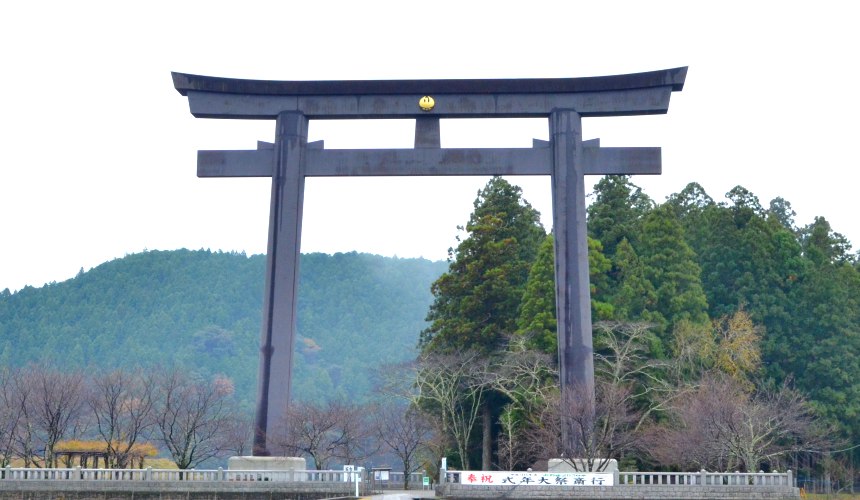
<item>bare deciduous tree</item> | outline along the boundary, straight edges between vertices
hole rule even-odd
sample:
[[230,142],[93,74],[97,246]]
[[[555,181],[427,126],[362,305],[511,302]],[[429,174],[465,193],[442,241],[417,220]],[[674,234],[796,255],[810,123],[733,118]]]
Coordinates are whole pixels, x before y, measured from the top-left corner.
[[128,466],[132,448],[137,444],[146,440],[153,425],[153,391],[155,386],[151,376],[140,370],[125,370],[119,369],[106,374],[99,375],[94,378],[88,403],[94,417],[96,431],[105,442],[108,455],[109,467],[124,468]]
[[785,385],[776,389],[761,390],[750,395],[731,376],[716,372],[705,377],[696,391],[677,401],[670,413],[669,425],[651,429],[646,450],[658,463],[690,469],[731,470],[756,471],[765,463],[773,464],[788,453],[809,447],[820,448],[829,446],[825,432],[818,424],[812,411],[800,394]]
[[527,423],[523,421],[512,406],[508,405],[502,413],[499,419],[500,431],[498,437],[496,454],[497,462],[497,466],[502,470],[516,470],[521,464],[531,461],[527,447],[523,441],[522,432]]
[[280,425],[275,432],[275,444],[288,454],[310,457],[316,469],[325,470],[333,459],[342,459],[346,465],[362,459],[373,453],[369,441],[370,433],[363,416],[365,411],[359,407],[339,402],[330,402],[323,405],[307,403],[292,403]]
[[528,347],[530,340],[527,336],[516,336],[509,339],[505,353],[493,360],[490,383],[491,387],[509,401],[499,418],[500,429],[496,450],[497,465],[504,470],[513,470],[530,465],[535,459],[529,453],[529,448],[523,441],[523,431],[529,424],[529,419],[540,413],[545,406],[545,402],[556,392],[558,383],[557,372],[553,365],[553,360],[546,354]]
[[[588,389],[568,388],[569,393],[563,398],[558,394],[547,400],[546,408],[525,432],[524,441],[532,455],[541,459],[558,458],[566,459],[575,470],[603,471],[612,459],[631,449],[636,438],[635,425],[641,416],[630,404],[629,392],[625,387],[614,385],[599,379],[595,386],[594,399]],[[563,434],[568,435],[572,446],[567,445],[562,439]]]
[[38,450],[39,445],[37,431],[35,425],[34,407],[35,393],[32,382],[26,375],[23,370],[13,370],[10,375],[9,383],[9,397],[16,419],[16,425],[12,437],[12,446],[15,450],[13,454],[22,459],[24,467],[37,467],[41,465]]
[[228,399],[233,384],[224,384],[217,381],[208,382],[191,377],[174,367],[163,371],[155,379],[156,389],[153,408],[153,416],[158,439],[167,449],[179,469],[193,468],[201,463],[222,453],[227,447],[226,435],[230,425],[231,411]]
[[558,377],[557,370],[553,365],[553,359],[545,353],[533,349],[528,346],[529,340],[526,336],[515,336],[509,340],[504,354],[493,360],[492,370],[489,370],[491,378],[490,382],[493,389],[499,392],[509,399],[517,410],[529,412],[542,405],[547,396],[555,391],[558,384]]
[[464,470],[468,470],[470,466],[468,451],[470,442],[479,417],[483,398],[489,387],[488,380],[488,361],[474,352],[466,351],[452,354],[425,354],[420,357],[417,364],[415,405],[438,415],[442,434],[451,436],[455,444]]
[[638,419],[635,423],[636,430],[655,412],[664,411],[673,400],[683,394],[677,380],[674,384],[664,375],[669,366],[667,362],[655,358],[649,349],[650,325],[645,323],[598,322],[595,326],[595,372],[597,377],[605,381],[604,387],[608,387],[606,396],[612,398],[623,397],[623,401],[605,402],[616,407],[637,407]]
[[68,435],[70,431],[76,428],[78,432],[83,431],[80,427],[82,416],[82,410],[85,405],[84,380],[82,372],[78,371],[65,372],[44,366],[33,365],[26,369],[24,375],[29,381],[32,389],[30,401],[32,405],[30,416],[37,431],[44,450],[43,452],[45,467],[54,467],[54,448],[57,443]]
[[234,413],[227,421],[227,426],[224,432],[225,450],[236,456],[246,456],[253,436],[253,418],[249,415]]
[[412,406],[388,404],[376,408],[373,424],[376,437],[385,449],[397,456],[403,462],[405,489],[409,488],[409,475],[420,468],[422,459],[428,450],[428,443],[431,437],[432,427],[425,416]]
[[0,448],[0,466],[4,467],[9,466],[14,455],[16,436],[23,413],[16,390],[18,371],[2,367],[0,371]]

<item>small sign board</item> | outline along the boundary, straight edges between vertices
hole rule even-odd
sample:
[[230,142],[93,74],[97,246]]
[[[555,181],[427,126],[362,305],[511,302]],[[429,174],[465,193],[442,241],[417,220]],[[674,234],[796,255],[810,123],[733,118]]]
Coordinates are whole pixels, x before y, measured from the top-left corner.
[[430,478],[424,475],[422,485],[425,487],[429,487],[430,485]]

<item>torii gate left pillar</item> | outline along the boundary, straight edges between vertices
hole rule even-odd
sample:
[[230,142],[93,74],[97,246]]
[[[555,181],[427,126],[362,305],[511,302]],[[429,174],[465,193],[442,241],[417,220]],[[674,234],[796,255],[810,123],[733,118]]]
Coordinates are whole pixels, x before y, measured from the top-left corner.
[[[660,148],[600,148],[598,140],[582,142],[582,117],[667,113],[671,92],[683,90],[686,67],[652,72],[604,77],[555,79],[283,82],[228,79],[173,73],[175,89],[188,97],[193,116],[213,118],[277,119],[275,144],[260,143],[256,151],[199,151],[198,156],[198,177],[244,176],[272,177],[272,192],[254,447],[254,456],[270,455],[269,433],[283,419],[289,402],[294,345],[304,178],[310,176],[475,175],[552,175],[560,381],[563,395],[569,387],[593,393],[594,384],[584,178],[588,174],[660,174]],[[348,119],[387,118],[416,118],[415,149],[351,150],[324,150],[322,143],[307,144],[308,120],[333,118]],[[532,148],[487,148],[441,149],[439,118],[544,117],[549,119],[550,142],[536,141]]]

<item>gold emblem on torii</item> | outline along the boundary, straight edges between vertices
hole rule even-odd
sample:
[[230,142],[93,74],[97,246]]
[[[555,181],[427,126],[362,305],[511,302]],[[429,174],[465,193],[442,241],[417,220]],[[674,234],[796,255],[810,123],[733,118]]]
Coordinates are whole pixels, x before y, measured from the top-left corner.
[[435,106],[435,101],[433,97],[429,96],[423,96],[419,101],[419,106],[422,111],[428,112],[432,110]]

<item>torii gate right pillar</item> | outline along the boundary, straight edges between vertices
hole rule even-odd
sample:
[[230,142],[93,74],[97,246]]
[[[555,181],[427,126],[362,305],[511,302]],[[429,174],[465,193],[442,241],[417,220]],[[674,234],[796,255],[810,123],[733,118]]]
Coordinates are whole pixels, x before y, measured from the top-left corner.
[[[552,152],[552,181],[556,298],[560,386],[562,397],[562,413],[570,407],[572,394],[578,394],[592,402],[594,393],[594,378],[591,309],[584,178],[585,166],[583,159],[581,116],[574,110],[554,110],[550,116],[550,137]],[[563,425],[563,444],[569,448],[571,444]]]

